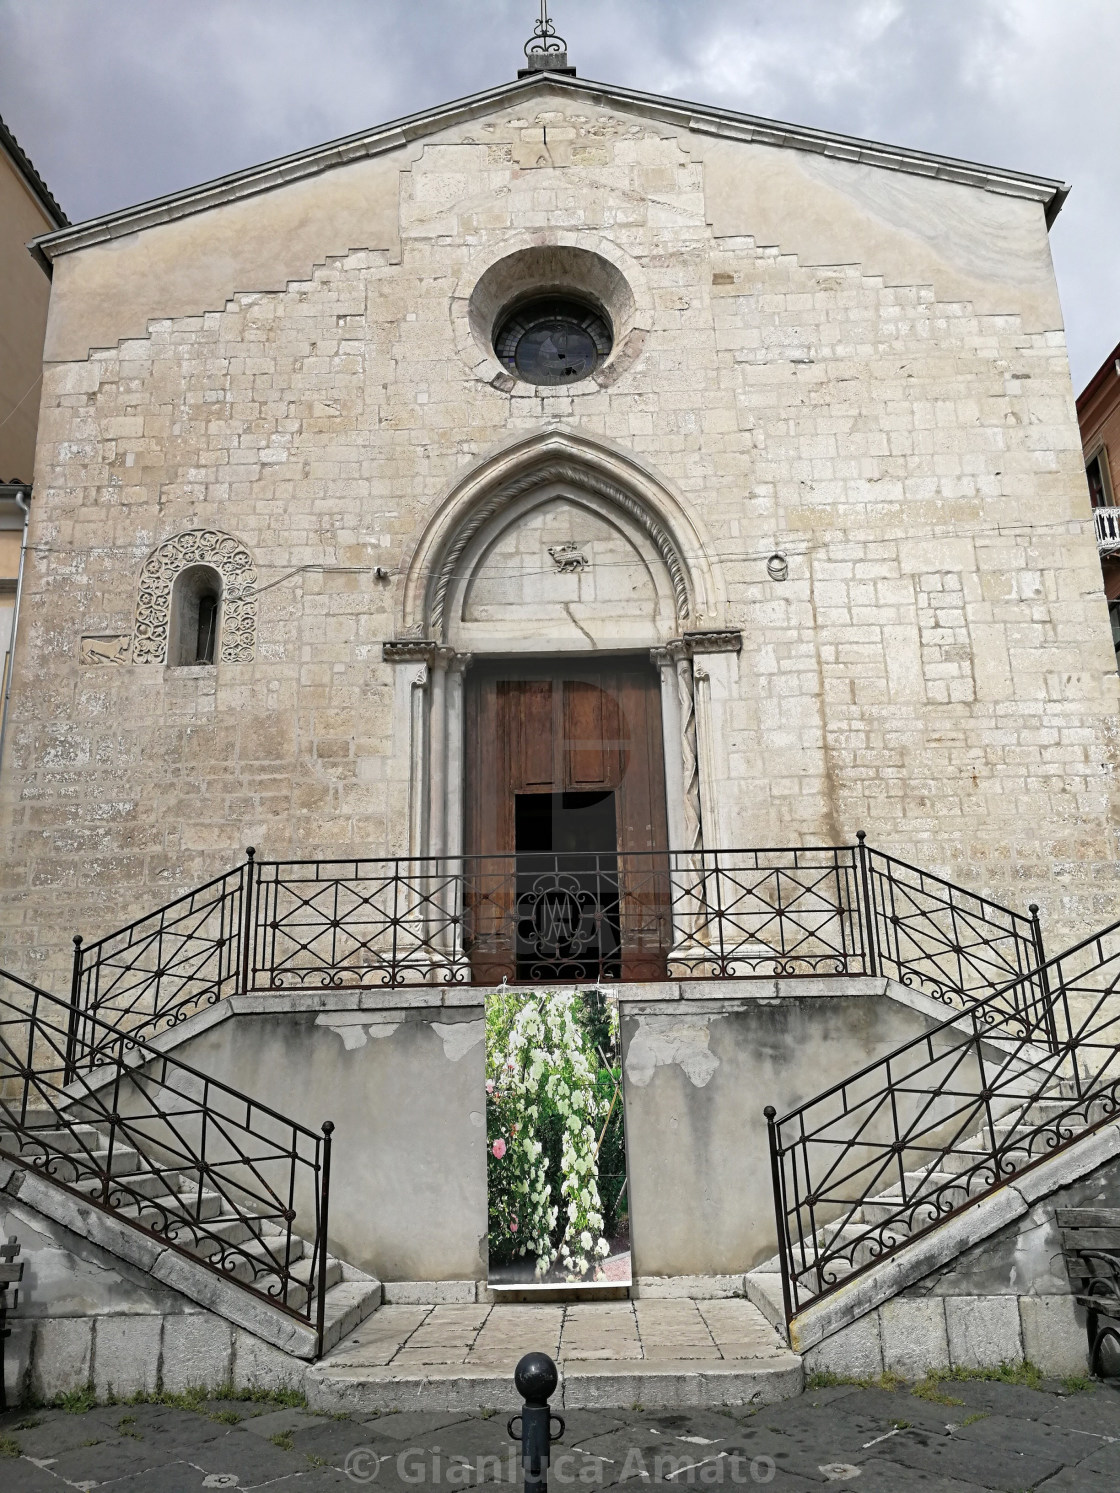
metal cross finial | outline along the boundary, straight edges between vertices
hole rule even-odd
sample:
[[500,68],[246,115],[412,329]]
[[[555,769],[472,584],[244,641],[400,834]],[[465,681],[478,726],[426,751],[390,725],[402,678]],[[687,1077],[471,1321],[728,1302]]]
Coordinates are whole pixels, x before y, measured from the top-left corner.
[[533,34],[529,41],[525,44],[524,51],[527,57],[537,54],[566,53],[566,41],[557,34],[555,26],[548,13],[548,0],[541,0],[539,20],[535,24]]

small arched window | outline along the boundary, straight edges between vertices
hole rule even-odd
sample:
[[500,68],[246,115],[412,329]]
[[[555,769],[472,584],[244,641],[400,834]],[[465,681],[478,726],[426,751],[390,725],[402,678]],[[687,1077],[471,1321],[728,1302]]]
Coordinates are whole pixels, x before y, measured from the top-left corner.
[[171,601],[171,621],[168,654],[168,664],[180,666],[213,664],[217,655],[220,623],[222,579],[218,571],[207,565],[194,565],[183,570],[175,579]]

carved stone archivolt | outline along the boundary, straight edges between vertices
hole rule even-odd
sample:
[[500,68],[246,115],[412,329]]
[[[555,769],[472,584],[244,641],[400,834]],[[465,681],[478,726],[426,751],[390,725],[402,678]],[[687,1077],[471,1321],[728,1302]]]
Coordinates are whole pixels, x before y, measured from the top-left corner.
[[672,586],[678,622],[686,622],[690,615],[690,598],[684,563],[673,539],[643,504],[621,487],[587,468],[565,461],[545,462],[498,487],[458,530],[454,541],[444,553],[431,586],[429,607],[430,635],[442,641],[445,636],[445,615],[448,592],[462,557],[475,535],[500,511],[524,495],[550,483],[569,483],[573,488],[599,496],[637,522],[653,542],[665,566]]
[[163,542],[146,560],[140,574],[133,659],[137,663],[165,663],[167,655],[172,592],[177,575],[190,566],[206,565],[218,572],[222,579],[220,657],[222,662],[246,662],[254,659],[257,615],[257,576],[252,556],[243,543],[232,535],[211,529],[196,529],[175,535]]

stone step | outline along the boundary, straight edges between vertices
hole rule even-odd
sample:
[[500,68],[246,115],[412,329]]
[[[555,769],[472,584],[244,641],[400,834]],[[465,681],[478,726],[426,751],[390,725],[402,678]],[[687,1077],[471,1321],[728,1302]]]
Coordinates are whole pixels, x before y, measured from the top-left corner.
[[[205,1191],[200,1196],[193,1192],[186,1198],[173,1194],[155,1192],[151,1194],[153,1216],[158,1216],[162,1212],[176,1216],[187,1216],[208,1222],[221,1217],[225,1201],[216,1193]],[[147,1222],[147,1209],[141,1208],[139,1212],[140,1221]]]
[[747,1298],[782,1337],[786,1339],[788,1331],[785,1316],[779,1258],[775,1256],[746,1274],[744,1281]]
[[[100,1132],[92,1125],[81,1124],[69,1129],[58,1128],[56,1117],[52,1113],[49,1123],[44,1120],[37,1124],[29,1124],[27,1128],[34,1131],[35,1135],[54,1150],[72,1151],[80,1149],[104,1149],[104,1141]],[[18,1152],[27,1138],[19,1133],[5,1130],[0,1133],[0,1142],[6,1150]]]
[[[334,1412],[512,1410],[520,1408],[511,1374],[522,1353],[543,1345],[558,1364],[560,1382],[550,1402],[553,1409],[642,1407],[656,1409],[728,1405],[757,1407],[799,1394],[803,1381],[801,1359],[779,1340],[760,1311],[741,1298],[702,1305],[734,1315],[717,1345],[694,1301],[656,1299],[641,1335],[634,1329],[644,1302],[584,1304],[562,1311],[552,1304],[482,1307],[480,1329],[465,1344],[460,1316],[445,1307],[384,1307],[309,1370],[303,1386],[312,1408]],[[410,1338],[422,1321],[422,1346],[410,1346]]]
[[[117,1175],[116,1180],[132,1194],[154,1199],[168,1197],[168,1185],[174,1185],[174,1173],[170,1177],[147,1171],[138,1171]],[[73,1185],[78,1190],[92,1195],[100,1191],[101,1183],[95,1176],[78,1179]],[[173,1196],[169,1199],[175,1203],[174,1211],[181,1214],[184,1210],[184,1202],[180,1199]]]
[[[55,1154],[50,1161],[49,1175],[59,1182],[75,1185],[84,1180],[96,1182],[97,1176],[125,1177],[136,1172],[140,1159],[136,1151],[126,1146],[117,1146],[110,1155],[107,1149],[87,1152],[76,1150],[64,1155]],[[34,1143],[27,1143],[21,1153],[25,1160],[31,1160],[35,1154]]]

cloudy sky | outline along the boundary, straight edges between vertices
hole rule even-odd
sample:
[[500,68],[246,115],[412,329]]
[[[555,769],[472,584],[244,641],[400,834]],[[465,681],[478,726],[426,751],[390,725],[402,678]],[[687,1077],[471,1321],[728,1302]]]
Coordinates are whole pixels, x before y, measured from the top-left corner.
[[[1063,178],[1075,188],[1052,234],[1076,386],[1080,389],[1120,338],[1120,100],[1115,63],[1120,54],[1120,4],[1115,0],[552,0],[553,14],[582,76]],[[0,0],[0,111],[74,221],[175,189],[504,81],[512,76],[539,5],[531,0]]]

